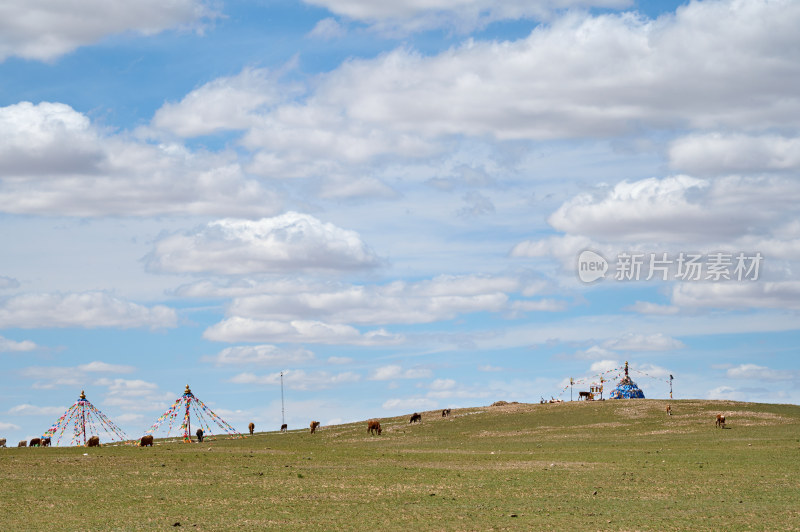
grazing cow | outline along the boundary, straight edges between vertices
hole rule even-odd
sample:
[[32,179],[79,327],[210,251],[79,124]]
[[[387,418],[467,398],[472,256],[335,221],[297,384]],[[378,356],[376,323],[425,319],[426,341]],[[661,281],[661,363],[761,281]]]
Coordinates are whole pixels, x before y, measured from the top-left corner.
[[27,447],[27,440],[23,440],[18,443],[18,447]]
[[380,425],[379,421],[375,420],[371,420],[369,421],[368,422],[368,432],[373,435],[376,431],[378,435],[381,435],[382,431],[381,425]]
[[250,435],[253,435],[255,426],[253,422],[250,422],[248,426]]
[[43,447],[47,447],[51,446],[51,438],[49,437],[45,437],[41,438],[41,446]]
[[100,447],[100,441],[99,436],[94,435],[90,437],[86,444],[87,447]]
[[591,392],[583,391],[579,391],[579,400],[583,399],[586,400],[592,400],[593,396]]
[[316,429],[320,426],[320,422],[318,421],[312,421],[310,424],[310,432],[311,434],[315,433]]
[[717,414],[715,424],[716,426],[724,429],[725,427],[725,416],[722,414]]
[[442,417],[446,417],[450,415],[451,411],[451,409],[449,408],[442,410]]
[[281,425],[281,427],[280,431],[283,432],[287,432],[288,428],[288,425],[284,423],[284,424]]
[[203,442],[204,434],[203,430],[200,428],[198,428],[196,432],[196,435],[198,439],[198,442],[201,443]]
[[410,418],[409,423],[420,422],[421,422],[422,417],[421,414],[415,412]]
[[672,415],[671,406],[672,405],[667,405],[666,407],[666,411],[667,415]]
[[7,439],[3,438],[1,439],[0,440],[0,447],[5,448],[6,446],[6,440]]
[[41,439],[39,438],[35,438],[31,439],[28,445],[30,447],[39,447],[41,443]]
[[146,435],[141,438],[139,445],[140,447],[144,447],[148,446],[152,447],[154,438],[153,435]]

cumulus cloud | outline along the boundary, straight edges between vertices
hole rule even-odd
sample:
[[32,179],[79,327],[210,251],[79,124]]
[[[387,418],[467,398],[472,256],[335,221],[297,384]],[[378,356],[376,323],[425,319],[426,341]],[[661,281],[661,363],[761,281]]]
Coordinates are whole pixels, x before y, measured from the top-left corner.
[[[584,13],[569,13],[533,30],[528,37],[512,42],[469,42],[431,57],[402,48],[374,59],[349,61],[324,79],[314,96],[303,109],[294,109],[292,113],[306,115],[332,109],[362,124],[382,124],[394,130],[430,136],[447,135],[494,136],[501,139],[544,139],[617,135],[645,125],[656,127],[732,127],[755,128],[790,124],[800,108],[800,101],[791,81],[800,70],[794,58],[796,38],[794,28],[800,20],[800,8],[792,1],[754,2],[735,0],[728,2],[694,2],[678,10],[674,16],[653,21],[631,13],[592,16]],[[750,97],[755,92],[762,96],[758,99]]]
[[388,365],[377,368],[370,373],[369,380],[376,380],[409,379],[414,379],[429,378],[432,374],[431,370],[424,368],[416,368],[404,369],[398,365]]
[[24,352],[33,351],[39,347],[33,342],[28,340],[16,341],[0,336],[0,352]]
[[346,271],[373,268],[379,264],[379,260],[356,232],[343,229],[329,223],[325,223],[309,215],[289,212],[280,216],[251,221],[230,219],[214,221],[191,232],[169,235],[159,240],[147,260],[148,268],[154,271],[184,273],[211,273],[229,275],[307,271]]
[[269,107],[286,98],[289,88],[279,85],[275,76],[265,69],[245,68],[236,76],[218,78],[192,91],[178,103],[166,103],[156,112],[151,123],[154,128],[165,130],[182,137],[191,137],[211,134],[219,131],[245,129],[253,126],[256,118],[255,111]]
[[326,18],[317,22],[313,29],[307,34],[311,37],[326,40],[334,39],[345,35],[346,31],[344,27],[334,18]]
[[6,299],[0,303],[0,327],[9,328],[61,328],[66,327],[99,328],[113,327],[126,329],[144,327],[152,329],[172,328],[177,325],[177,315],[174,309],[160,305],[149,307],[123,300],[104,292],[85,292],[69,294],[24,294]]
[[129,32],[151,35],[176,27],[198,26],[202,21],[216,15],[204,0],[175,0],[168,2],[153,0],[141,0],[133,3],[122,0],[92,0],[70,1],[30,0],[9,0],[0,5],[0,62],[10,56],[47,61],[53,60],[82,46],[94,43],[110,35]]
[[215,356],[206,358],[207,361],[214,362],[217,366],[230,365],[285,365],[306,363],[315,360],[313,353],[303,348],[287,349],[281,348],[274,345],[254,345],[252,346],[235,346],[224,349]]
[[277,210],[279,202],[276,194],[265,189],[256,181],[247,179],[233,154],[193,152],[178,144],[153,144],[133,139],[126,135],[104,132],[93,126],[88,118],[65,104],[44,102],[37,104],[22,102],[8,107],[0,107],[0,176],[0,211],[9,213],[78,216],[148,216],[164,214],[187,214],[256,216],[273,215]]
[[78,368],[81,371],[93,373],[130,373],[136,370],[133,366],[111,364],[100,361],[95,361],[85,364],[79,365]]

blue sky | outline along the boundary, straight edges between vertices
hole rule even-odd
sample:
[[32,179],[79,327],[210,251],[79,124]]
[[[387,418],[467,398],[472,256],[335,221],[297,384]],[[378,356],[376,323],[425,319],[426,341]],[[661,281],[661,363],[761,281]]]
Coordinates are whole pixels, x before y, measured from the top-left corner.
[[[141,435],[190,384],[196,396],[241,431],[253,420],[259,430],[275,430],[281,423],[280,372],[284,373],[285,416],[290,428],[404,414],[421,410],[569,396],[569,377],[588,385],[627,360],[647,397],[668,398],[671,374],[676,397],[799,403],[800,201],[800,4],[788,0],[675,2],[588,0],[397,2],[342,0],[203,2],[86,2],[80,5],[8,1],[0,18],[0,307],[0,436],[13,442],[42,434],[81,392],[133,438]],[[578,273],[587,256],[607,270],[590,283]],[[700,273],[688,276],[684,264],[693,256]]]

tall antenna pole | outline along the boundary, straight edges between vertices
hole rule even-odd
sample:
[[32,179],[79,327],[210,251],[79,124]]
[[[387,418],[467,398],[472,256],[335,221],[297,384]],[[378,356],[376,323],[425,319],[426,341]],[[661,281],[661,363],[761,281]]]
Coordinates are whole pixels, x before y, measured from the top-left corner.
[[285,424],[284,402],[283,379],[283,374],[282,370],[280,374],[281,382],[281,393],[282,413],[282,424]]
[[672,386],[673,376],[674,375],[670,374],[670,380],[669,378],[670,386],[670,399],[673,399],[673,393]]

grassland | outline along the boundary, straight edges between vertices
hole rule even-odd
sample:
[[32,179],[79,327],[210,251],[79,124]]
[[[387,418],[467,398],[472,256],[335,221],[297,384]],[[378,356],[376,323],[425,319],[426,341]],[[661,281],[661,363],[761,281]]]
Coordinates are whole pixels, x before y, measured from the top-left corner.
[[[191,444],[158,442],[154,448],[133,447],[0,449],[0,530],[257,530],[800,530],[800,410],[799,406],[708,401],[672,401],[673,416],[665,415],[665,400],[637,400],[535,405],[511,405],[453,410],[451,417],[442,419],[439,412],[424,413],[422,424],[408,425],[406,417],[381,419],[383,436],[369,436],[365,423],[325,426],[314,436],[305,431],[258,433],[251,437]],[[714,416],[721,411],[728,416],[728,429],[714,428]]]

